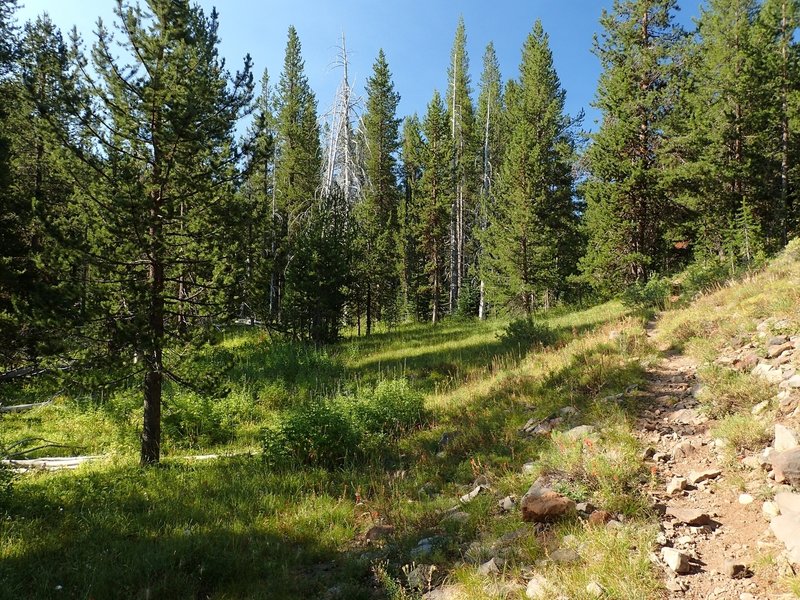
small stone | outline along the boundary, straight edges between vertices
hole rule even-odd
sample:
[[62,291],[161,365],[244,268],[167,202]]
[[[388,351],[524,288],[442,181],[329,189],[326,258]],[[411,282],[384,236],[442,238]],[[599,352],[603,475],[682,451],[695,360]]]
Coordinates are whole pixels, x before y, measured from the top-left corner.
[[680,574],[688,573],[690,569],[689,557],[685,554],[673,548],[665,547],[661,550],[662,558],[667,566],[674,572]]
[[394,531],[394,527],[390,525],[375,525],[369,529],[365,535],[366,542],[372,543],[389,537]]
[[575,511],[575,502],[544,486],[538,479],[523,497],[521,503],[523,521],[530,522],[547,522],[559,519],[566,515]]
[[590,514],[596,510],[595,506],[589,502],[582,502],[576,504],[576,511],[586,515]]
[[620,521],[614,519],[610,521],[606,524],[606,528],[610,530],[620,529],[624,526],[623,525]]
[[643,452],[642,450],[641,459],[641,460],[645,461],[651,459],[656,453],[656,452],[655,448],[651,447],[647,447]]
[[526,597],[535,600],[543,600],[552,598],[549,581],[541,575],[537,574],[529,581],[526,590]]
[[709,524],[711,520],[709,515],[701,510],[696,509],[673,507],[667,507],[666,515],[671,516],[680,522],[688,525],[699,526]]
[[409,587],[413,589],[421,590],[430,588],[433,579],[433,575],[436,570],[436,565],[421,564],[417,566],[407,574],[407,579]]
[[751,410],[751,414],[757,416],[764,412],[769,406],[771,400],[764,400],[754,406]]
[[575,550],[567,548],[561,548],[550,553],[549,557],[553,562],[560,563],[574,563],[579,562],[581,557]]
[[589,425],[582,425],[571,429],[563,434],[565,437],[571,440],[581,440],[588,437],[593,436],[596,432],[596,427]]
[[767,342],[767,347],[779,346],[786,343],[790,341],[789,337],[785,335],[777,335],[779,336],[774,336],[770,338]]
[[690,440],[684,440],[675,446],[672,452],[673,457],[677,460],[687,457],[694,452],[695,449]]
[[482,575],[487,576],[491,574],[497,574],[501,572],[501,568],[505,561],[501,558],[494,557],[489,560],[481,565],[478,569],[478,573]]
[[748,573],[748,569],[746,565],[731,559],[726,559],[723,566],[723,574],[728,577],[734,579],[738,579],[746,577]]
[[593,581],[586,585],[586,592],[589,596],[599,598],[605,594],[605,590],[598,582]]
[[461,496],[460,501],[462,504],[466,504],[470,502],[480,494],[486,488],[482,485],[478,485],[465,495]]
[[680,580],[673,577],[669,577],[666,582],[666,587],[669,591],[676,592],[685,592],[688,588],[687,584]]
[[566,406],[562,408],[559,411],[561,415],[566,416],[571,416],[575,415],[579,412],[578,411],[575,407],[570,406]]
[[522,467],[522,473],[526,475],[530,475],[533,474],[536,468],[536,463],[532,461],[530,462],[526,462]]
[[762,510],[763,514],[769,519],[771,519],[780,515],[780,510],[777,503],[771,501],[767,501],[763,503]]
[[794,431],[783,425],[779,424],[775,424],[774,429],[774,442],[773,446],[777,452],[782,452],[796,448],[799,446],[796,435],[795,435]]
[[757,365],[759,360],[758,356],[754,353],[751,352],[744,355],[740,358],[733,360],[733,366],[738,370],[744,372],[749,372]]
[[784,382],[786,387],[795,389],[800,388],[800,375],[796,374]]
[[610,512],[603,510],[596,510],[589,515],[588,519],[588,523],[592,526],[601,526],[606,524],[613,520],[613,516]]
[[701,471],[691,471],[687,477],[688,484],[695,485],[699,483],[717,478],[721,475],[721,470],[717,469],[709,469]]
[[767,356],[770,358],[776,358],[784,352],[788,350],[792,350],[794,348],[794,344],[791,342],[786,342],[784,343],[770,346],[767,351]]
[[753,496],[749,494],[744,493],[739,495],[739,500],[738,498],[739,503],[743,505],[747,505],[751,504],[754,500]]
[[514,507],[516,502],[514,496],[507,496],[497,503],[499,507],[503,512],[510,512]]
[[668,495],[673,495],[686,489],[687,483],[685,477],[673,477],[671,481],[667,485],[666,490]]

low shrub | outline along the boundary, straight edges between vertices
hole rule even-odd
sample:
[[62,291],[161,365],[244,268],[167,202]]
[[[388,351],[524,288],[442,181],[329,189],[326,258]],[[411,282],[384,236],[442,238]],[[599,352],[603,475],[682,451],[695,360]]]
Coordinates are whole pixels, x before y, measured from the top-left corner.
[[638,282],[627,287],[622,296],[622,300],[624,305],[637,309],[648,310],[664,310],[667,306],[671,290],[671,282],[668,278],[653,276],[645,283]]
[[213,399],[195,392],[182,391],[168,397],[164,403],[164,412],[162,422],[165,436],[178,445],[200,446],[226,442],[233,438],[237,421],[228,409],[228,403],[223,400]]
[[502,343],[512,347],[518,347],[526,350],[531,348],[548,346],[556,342],[557,337],[554,331],[544,323],[538,322],[531,318],[524,318],[511,321],[504,331],[499,336]]

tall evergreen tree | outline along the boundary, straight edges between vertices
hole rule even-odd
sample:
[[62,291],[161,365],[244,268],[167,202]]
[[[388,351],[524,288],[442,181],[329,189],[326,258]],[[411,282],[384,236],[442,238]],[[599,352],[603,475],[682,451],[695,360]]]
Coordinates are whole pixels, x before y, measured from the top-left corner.
[[421,291],[425,286],[424,279],[424,261],[416,237],[419,231],[419,206],[422,199],[421,182],[425,160],[425,145],[422,132],[422,126],[417,115],[415,114],[404,119],[402,135],[402,180],[403,198],[400,218],[401,222],[403,253],[403,296],[407,314],[419,320],[427,318],[429,302]]
[[277,282],[277,319],[282,318],[280,312],[285,289],[294,283],[285,279],[287,266],[298,247],[303,229],[307,224],[314,202],[318,199],[321,179],[321,151],[316,99],[304,72],[304,62],[301,55],[301,44],[295,27],[289,27],[284,64],[277,90],[277,138],[275,176],[275,196],[279,242],[275,260],[275,274]]
[[450,227],[450,247],[451,251],[449,275],[450,282],[449,311],[453,312],[456,308],[461,290],[465,285],[466,274],[471,259],[468,255],[474,219],[475,197],[476,154],[475,119],[469,70],[469,61],[466,49],[466,33],[463,17],[459,19],[451,52],[451,61],[448,73],[449,83],[446,96],[446,100],[451,127],[451,135],[454,148],[453,167],[453,181],[454,185]]
[[495,185],[498,176],[503,154],[505,123],[502,79],[494,45],[490,42],[486,48],[483,60],[483,70],[481,76],[476,123],[477,131],[476,138],[480,140],[480,191],[476,226],[479,231],[475,234],[476,248],[476,259],[480,272],[478,317],[482,320],[486,315],[485,282],[483,248],[490,217],[494,212],[494,203]]
[[400,293],[401,245],[398,226],[398,213],[399,198],[397,156],[400,147],[399,132],[400,120],[395,116],[400,97],[395,90],[384,52],[380,50],[366,85],[367,97],[363,125],[364,165],[365,180],[364,199],[358,209],[358,219],[360,228],[361,250],[359,277],[365,290],[366,314],[366,334],[371,334],[373,320],[379,314],[387,316],[397,308]]
[[615,0],[613,8],[601,16],[602,33],[595,41],[595,51],[603,68],[595,103],[602,112],[602,125],[593,137],[588,153],[590,179],[586,186],[587,212],[585,217],[590,243],[581,267],[589,282],[600,290],[619,290],[626,284],[644,279],[663,268],[666,252],[665,234],[671,211],[664,183],[664,164],[661,153],[665,120],[672,107],[676,51],[683,34],[673,17],[678,5],[675,0]]
[[565,276],[575,264],[574,250],[577,227],[577,219],[572,201],[574,186],[571,171],[571,162],[574,152],[572,121],[564,112],[565,94],[554,67],[548,37],[538,20],[524,43],[518,83],[509,87],[506,97],[509,126],[509,139],[500,175],[500,190],[487,237],[488,281],[490,297],[500,306],[525,310],[529,315],[538,305],[549,306]]
[[[95,285],[103,289],[102,300],[81,337],[101,344],[86,350],[107,353],[130,376],[143,375],[144,415],[141,443],[141,464],[158,462],[161,450],[161,396],[165,378],[184,383],[177,352],[164,353],[168,346],[187,341],[209,326],[224,310],[221,287],[229,284],[225,223],[231,204],[236,156],[232,139],[236,122],[249,108],[253,89],[248,56],[243,70],[231,78],[218,55],[217,13],[208,16],[185,0],[148,0],[145,8],[118,0],[115,13],[123,34],[116,45],[104,24],[100,21],[92,54],[97,80],[87,82],[96,92],[95,102],[80,111],[87,143],[73,143],[73,150],[83,163],[77,200],[92,225],[84,249],[92,264]],[[118,55],[131,62],[131,68],[122,68]]]
[[427,315],[435,325],[442,319],[447,304],[446,295],[447,262],[449,249],[448,225],[452,206],[451,202],[453,177],[452,166],[454,151],[448,113],[437,90],[428,106],[422,129],[425,139],[425,145],[419,202],[415,207],[418,249],[424,262],[423,271],[426,285],[422,286],[419,293],[429,299]]

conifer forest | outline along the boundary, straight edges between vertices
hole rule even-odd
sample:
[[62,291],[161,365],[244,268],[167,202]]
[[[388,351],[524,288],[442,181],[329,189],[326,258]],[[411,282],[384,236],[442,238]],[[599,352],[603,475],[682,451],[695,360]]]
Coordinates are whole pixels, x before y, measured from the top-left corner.
[[[678,0],[614,0],[596,25],[593,53],[602,70],[592,104],[601,116],[593,129],[582,113],[569,115],[548,32],[534,14],[514,72],[503,73],[491,40],[481,56],[468,56],[466,24],[454,7],[450,62],[423,113],[401,114],[390,54],[371,47],[372,69],[356,87],[349,66],[348,37],[330,41],[339,85],[334,98],[319,98],[306,73],[301,32],[288,24],[281,72],[254,73],[251,56],[222,58],[219,30],[226,9],[206,11],[191,0],[114,0],[114,22],[99,21],[95,31],[61,31],[46,14],[22,23],[19,0],[0,0],[0,454],[0,598],[662,598],[664,587],[646,559],[625,561],[622,546],[646,548],[650,513],[640,493],[646,477],[625,458],[638,455],[634,433],[613,435],[618,460],[570,471],[560,439],[518,433],[553,412],[612,432],[633,420],[626,408],[597,409],[598,399],[629,391],[648,377],[633,358],[647,353],[644,324],[664,310],[682,310],[703,295],[765,270],[800,232],[800,0],[704,0],[691,26],[678,20]],[[567,593],[536,596],[524,566],[552,553],[537,532],[501,560],[518,591],[478,584],[467,551],[491,534],[508,534],[514,511],[486,494],[517,499],[531,483],[518,471],[534,455],[542,473],[571,472],[558,492],[628,517],[614,541],[596,540],[608,577],[590,594],[589,567],[557,566]],[[50,469],[58,460],[76,460],[67,470]]]

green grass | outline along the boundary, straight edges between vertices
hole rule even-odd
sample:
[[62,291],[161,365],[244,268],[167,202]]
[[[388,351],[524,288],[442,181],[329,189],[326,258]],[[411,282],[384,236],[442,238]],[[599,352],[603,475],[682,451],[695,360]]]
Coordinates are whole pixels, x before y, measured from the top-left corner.
[[[2,444],[40,436],[85,452],[109,454],[110,459],[71,472],[28,474],[18,478],[0,533],[0,598],[349,598],[413,597],[397,586],[405,583],[403,567],[422,560],[434,563],[442,575],[464,587],[469,598],[500,597],[464,558],[476,543],[492,544],[508,532],[527,527],[528,533],[512,543],[506,579],[520,581],[524,569],[547,554],[549,542],[520,521],[519,513],[499,514],[495,501],[506,494],[521,496],[533,480],[519,471],[522,464],[536,458],[539,470],[560,474],[565,493],[629,515],[631,525],[619,534],[585,531],[580,537],[590,548],[607,549],[607,558],[553,572],[566,593],[585,588],[587,576],[597,578],[616,597],[653,597],[658,591],[657,575],[646,564],[651,517],[644,508],[641,485],[649,476],[641,470],[630,420],[637,408],[635,395],[619,406],[601,399],[643,379],[642,363],[652,357],[639,322],[625,318],[622,306],[614,303],[542,320],[557,334],[554,346],[535,350],[503,344],[504,321],[450,321],[437,326],[409,325],[366,338],[351,338],[325,351],[279,343],[252,329],[229,332],[218,351],[232,354],[231,395],[216,401],[173,388],[167,390],[165,458],[160,467],[142,470],[136,463],[136,434],[140,412],[137,393],[126,389],[104,398],[62,396],[50,407],[2,418]],[[429,417],[421,427],[402,430],[399,437],[360,457],[329,468],[296,462],[291,468],[270,469],[260,457],[262,428],[283,421],[297,406],[323,398],[367,398],[373,386],[386,379],[403,379],[424,396]],[[527,439],[518,430],[531,417],[543,418],[568,405],[580,410],[563,427],[592,422],[601,433],[594,445],[579,440],[569,452],[562,437]],[[488,478],[493,489],[462,508],[468,515],[466,522],[443,522],[442,513],[454,506],[479,475]],[[391,523],[396,530],[388,540],[365,546],[363,536],[374,523]],[[420,538],[437,538],[434,555],[422,559],[412,553]],[[212,452],[236,454],[219,460],[195,461],[180,456]]]

